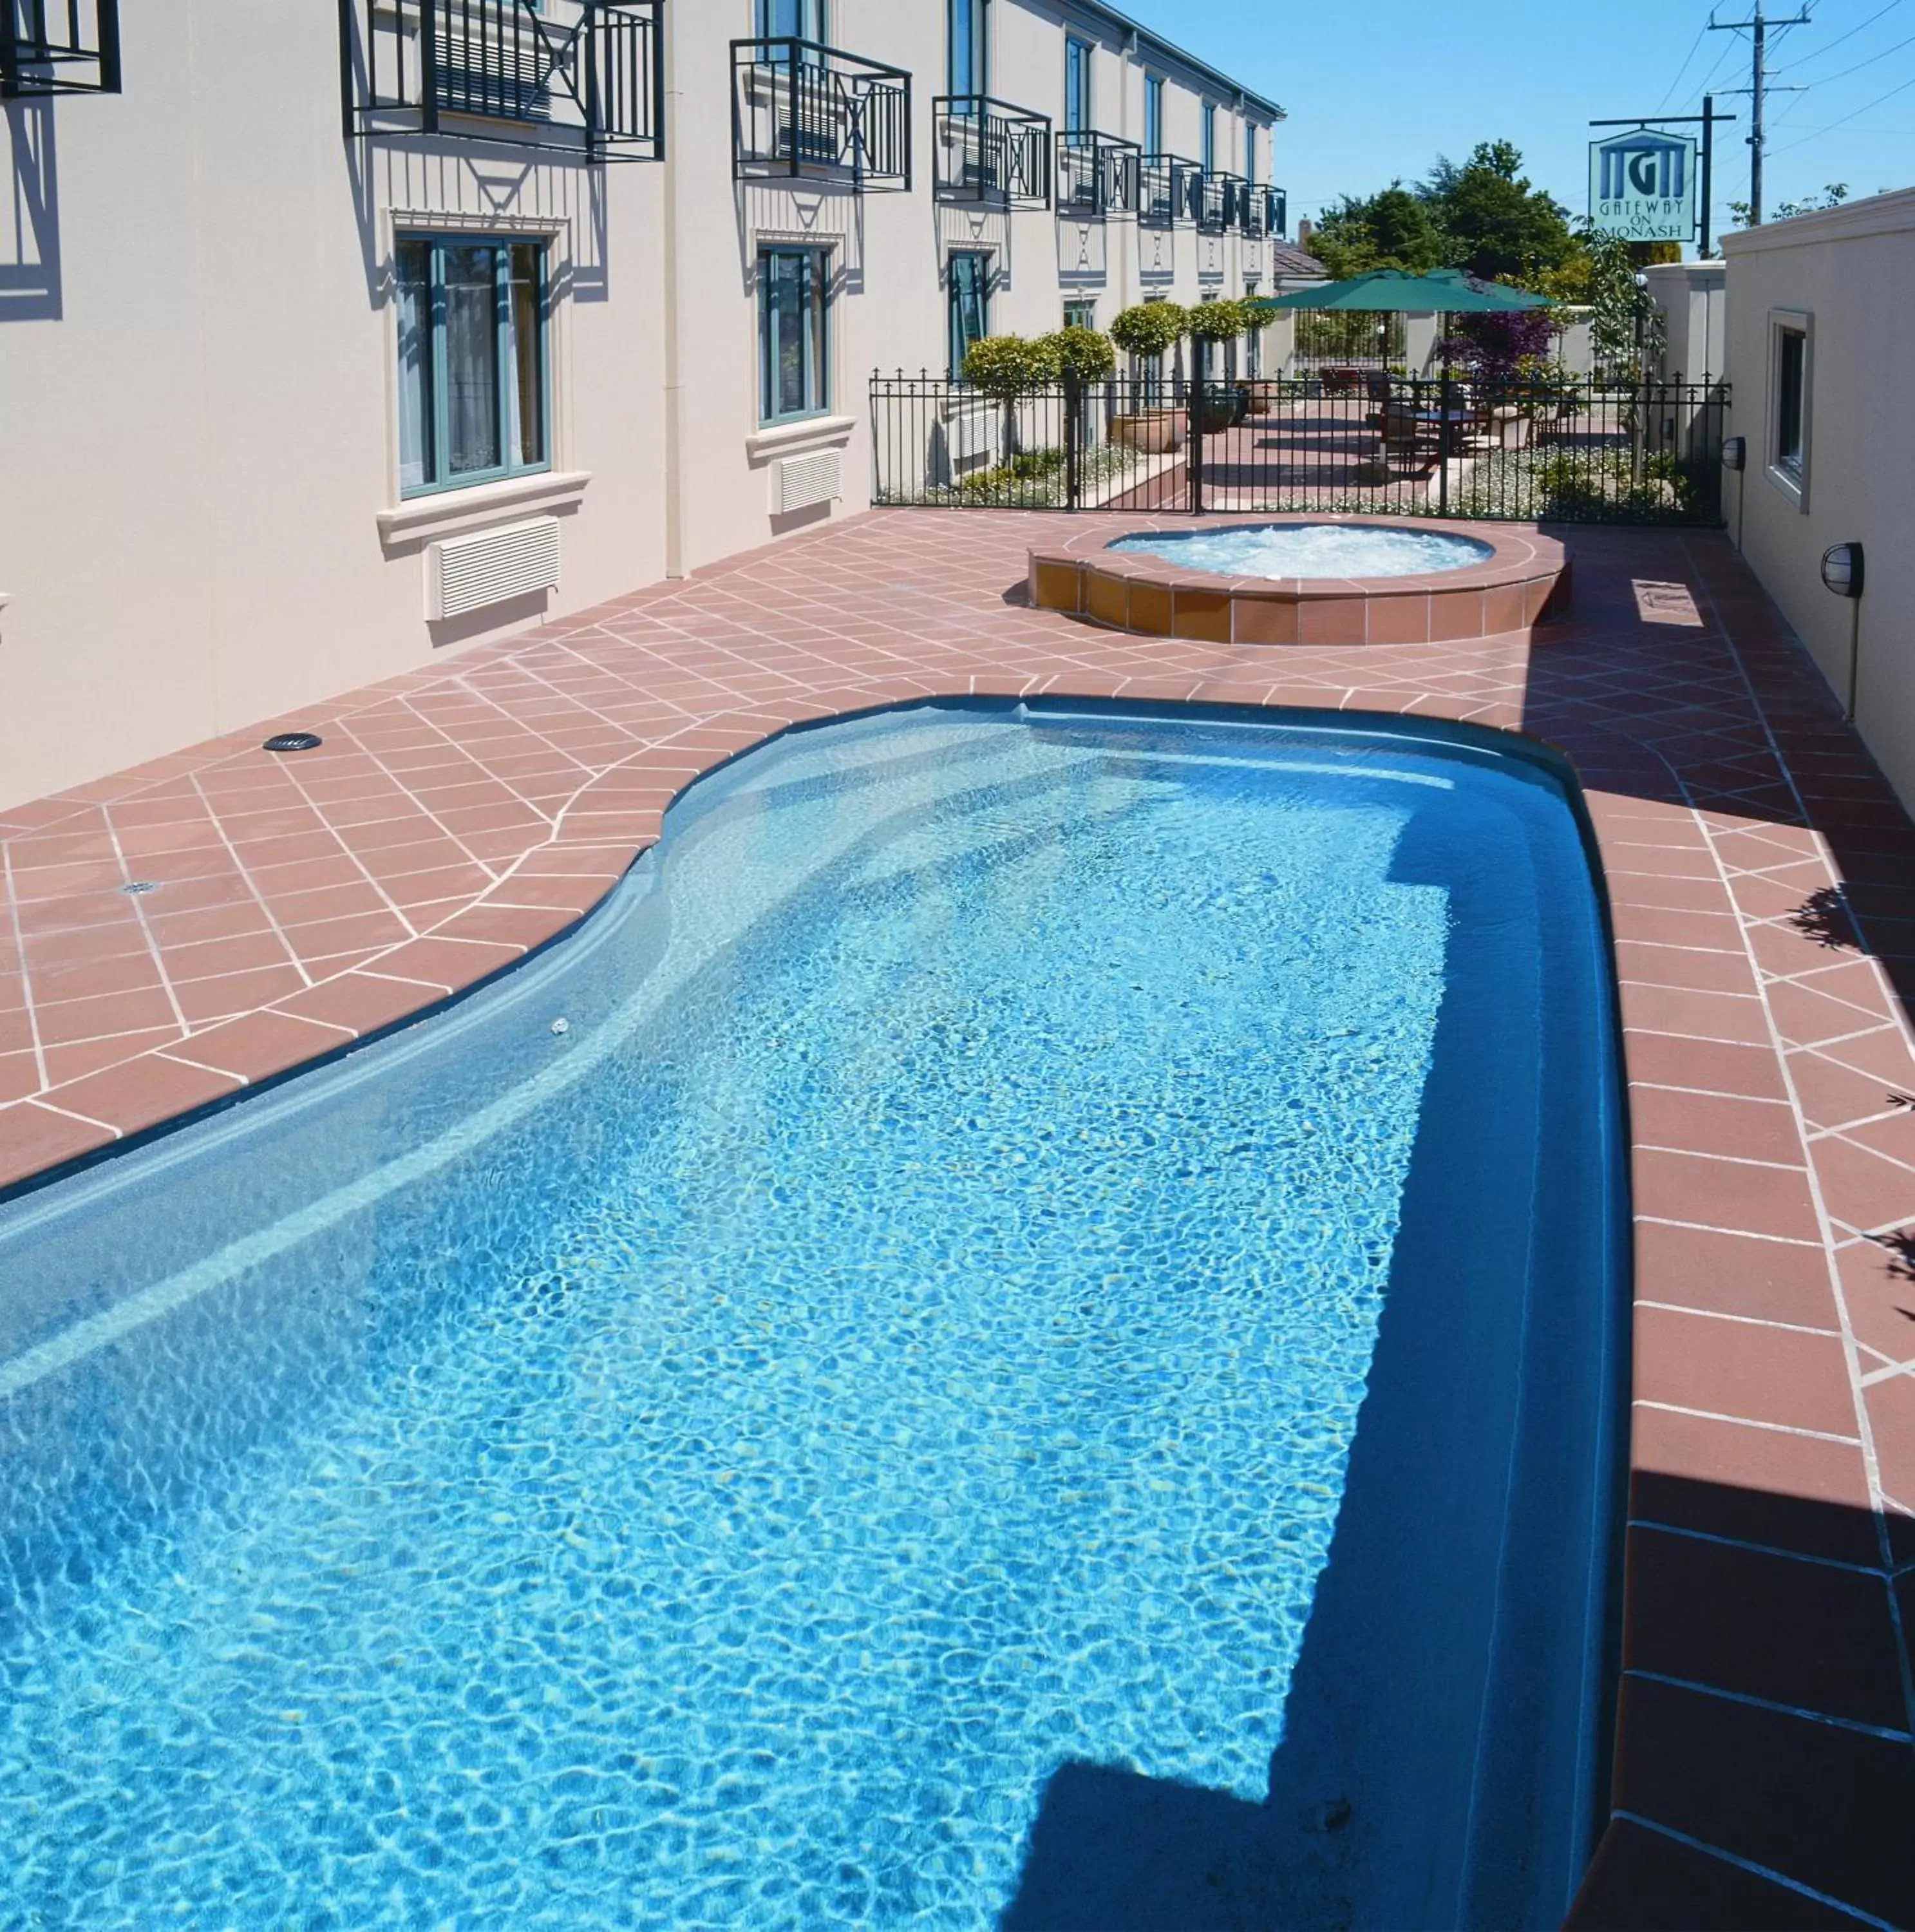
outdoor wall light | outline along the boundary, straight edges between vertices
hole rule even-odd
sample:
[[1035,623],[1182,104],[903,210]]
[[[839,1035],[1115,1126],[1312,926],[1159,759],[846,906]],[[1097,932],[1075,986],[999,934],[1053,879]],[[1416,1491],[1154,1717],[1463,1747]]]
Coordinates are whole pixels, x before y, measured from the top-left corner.
[[1724,467],[1729,471],[1740,472],[1746,468],[1746,441],[1743,436],[1737,436],[1725,439],[1722,448],[1722,460]]
[[1824,586],[1833,593],[1852,602],[1851,640],[1846,721],[1853,724],[1857,717],[1859,693],[1860,600],[1863,593],[1865,576],[1863,548],[1858,542],[1832,545],[1821,559],[1821,574]]
[[1836,596],[1857,600],[1863,596],[1865,575],[1863,550],[1861,544],[1851,542],[1833,545],[1825,552],[1821,563],[1821,578],[1825,587]]

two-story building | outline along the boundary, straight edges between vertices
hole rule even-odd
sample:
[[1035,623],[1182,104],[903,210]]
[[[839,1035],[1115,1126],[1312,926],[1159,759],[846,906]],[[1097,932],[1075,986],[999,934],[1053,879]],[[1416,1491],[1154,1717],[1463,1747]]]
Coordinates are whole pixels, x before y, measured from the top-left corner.
[[1154,294],[1187,302],[1267,287],[1283,206],[1271,182],[1278,106],[1095,0],[223,0],[117,9],[114,0],[65,0],[0,23],[0,116],[11,188],[0,208],[0,808],[289,710],[865,506],[872,470],[866,381],[874,368],[949,373],[979,334],[1095,324]]

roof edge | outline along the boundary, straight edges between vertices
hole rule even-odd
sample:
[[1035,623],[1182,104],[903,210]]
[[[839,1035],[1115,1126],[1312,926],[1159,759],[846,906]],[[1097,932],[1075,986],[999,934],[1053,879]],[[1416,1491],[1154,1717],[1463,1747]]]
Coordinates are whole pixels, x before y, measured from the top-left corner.
[[1059,0],[1061,11],[1075,12],[1103,22],[1223,88],[1245,106],[1257,110],[1275,123],[1287,120],[1287,112],[1281,106],[1254,92],[1237,80],[1149,29],[1105,0]]

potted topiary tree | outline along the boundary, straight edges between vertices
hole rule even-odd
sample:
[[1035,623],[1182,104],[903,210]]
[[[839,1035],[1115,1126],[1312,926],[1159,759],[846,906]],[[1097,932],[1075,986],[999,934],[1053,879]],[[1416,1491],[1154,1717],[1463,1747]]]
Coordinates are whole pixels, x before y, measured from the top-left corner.
[[1241,302],[1220,300],[1200,304],[1188,311],[1189,333],[1200,345],[1199,366],[1202,382],[1201,418],[1205,434],[1219,434],[1242,420],[1248,399],[1234,384],[1213,383],[1208,380],[1212,348],[1245,335],[1254,321],[1253,314]]
[[[1116,346],[1143,362],[1155,364],[1173,349],[1188,329],[1188,311],[1169,301],[1152,301],[1121,311],[1111,322],[1109,337]],[[1114,417],[1111,427],[1113,440],[1146,454],[1159,454],[1182,447],[1183,412],[1174,408],[1143,406],[1140,397],[1136,408]]]
[[985,337],[972,344],[966,354],[960,374],[963,382],[981,394],[1001,404],[1004,410],[1004,452],[1007,460],[1018,452],[1017,403],[1057,379],[1059,370],[1048,339],[1034,341],[1013,335]]

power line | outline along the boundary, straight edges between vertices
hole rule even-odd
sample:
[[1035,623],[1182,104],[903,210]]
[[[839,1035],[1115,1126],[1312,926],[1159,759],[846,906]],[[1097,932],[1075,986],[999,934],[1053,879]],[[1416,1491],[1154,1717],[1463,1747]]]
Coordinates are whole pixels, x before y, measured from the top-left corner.
[[1806,93],[1815,88],[1829,85],[1872,68],[1890,56],[1915,44],[1915,35],[1912,35],[1848,68],[1804,84],[1798,90],[1797,99],[1775,118],[1778,127],[1791,117]]
[[1658,107],[1659,114],[1668,106],[1670,101],[1673,99],[1697,52],[1701,46],[1709,30],[1709,22],[1706,20],[1700,28],[1677,74]]
[[1915,87],[1915,76],[1912,77],[1853,112],[1813,134],[1806,135],[1779,150],[1778,153],[1786,153],[1850,123],[1886,102]]
[[1905,0],[1887,0],[1887,3],[1855,26],[1804,56],[1803,64],[1806,64],[1822,58],[1837,47],[1863,32],[1869,26],[1905,3]]

